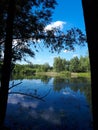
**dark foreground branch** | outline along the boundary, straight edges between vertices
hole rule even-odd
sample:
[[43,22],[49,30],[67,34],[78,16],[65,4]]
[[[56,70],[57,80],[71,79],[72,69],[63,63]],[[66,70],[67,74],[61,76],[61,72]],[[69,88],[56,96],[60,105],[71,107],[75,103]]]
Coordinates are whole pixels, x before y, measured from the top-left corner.
[[20,83],[14,84],[10,87],[9,86],[9,90],[13,88],[22,83],[23,82],[18,82]]
[[41,96],[37,96],[25,93],[21,92],[9,92],[9,94],[18,94],[31,97],[32,98],[39,99],[37,100],[45,101],[44,98],[49,94],[51,89],[45,94],[46,95],[39,97]]

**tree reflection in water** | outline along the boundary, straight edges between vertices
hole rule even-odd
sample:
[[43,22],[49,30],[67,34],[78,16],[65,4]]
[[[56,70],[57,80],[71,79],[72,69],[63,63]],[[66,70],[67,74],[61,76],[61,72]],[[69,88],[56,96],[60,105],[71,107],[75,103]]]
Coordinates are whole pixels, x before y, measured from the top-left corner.
[[[16,87],[13,87],[10,92],[18,92],[23,93],[27,92],[28,94],[32,94],[36,96],[42,97],[42,95],[45,102],[43,102],[35,98],[24,96],[26,95],[13,94],[15,95],[9,95],[7,113],[6,119],[5,123],[12,128],[11,130],[21,129],[24,130],[33,130],[31,129],[38,130],[54,130],[52,129],[59,130],[66,130],[64,129],[73,130],[77,129],[80,130],[92,130],[92,114],[90,108],[91,97],[90,82],[85,79],[76,79],[48,78],[44,78],[39,79],[38,80],[38,76],[37,79],[23,79],[21,84]],[[13,81],[17,84],[20,80],[15,80]],[[44,83],[43,80],[43,79],[44,79]]]

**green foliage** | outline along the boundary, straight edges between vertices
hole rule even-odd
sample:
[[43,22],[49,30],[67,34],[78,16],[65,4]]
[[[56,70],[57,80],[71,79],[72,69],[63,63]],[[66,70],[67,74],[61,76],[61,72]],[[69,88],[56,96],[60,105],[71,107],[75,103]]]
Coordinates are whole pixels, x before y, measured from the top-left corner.
[[13,74],[11,75],[15,75],[21,77],[22,75],[27,76],[33,75],[31,76],[35,75],[36,72],[46,72],[50,70],[51,68],[48,63],[43,64],[45,65],[34,65],[26,64],[28,65],[23,64],[25,65],[16,64],[13,70]]
[[79,66],[80,67],[79,59],[77,56],[73,58],[70,60],[70,71],[73,72],[79,72],[80,70]]
[[13,75],[17,75],[18,76],[25,75],[26,76],[30,75],[34,75],[36,72],[35,68],[34,70],[32,66],[32,69],[30,65],[22,65],[16,64],[14,68],[12,76]]
[[82,72],[81,73],[77,73],[77,76],[80,77],[91,77],[91,73],[89,72],[86,73]]
[[[29,56],[34,57],[35,52],[38,51],[39,44],[37,43],[40,41],[44,43],[44,47],[46,47],[50,48],[51,53],[52,52],[56,51],[59,52],[63,49],[74,49],[74,45],[76,44],[80,45],[86,42],[86,36],[82,33],[80,29],[75,28],[71,28],[71,29],[66,31],[66,33],[62,32],[61,30],[57,28],[53,28],[50,30],[45,29],[46,26],[51,22],[52,18],[52,14],[54,9],[57,4],[56,0],[25,0],[23,1],[17,0],[15,4],[15,8],[13,32],[13,45],[12,50],[13,54],[12,57],[12,61],[14,62],[17,60],[21,60],[22,58],[27,61],[26,57]],[[6,24],[8,9],[9,0],[2,0],[2,2],[0,2],[0,45],[2,45],[2,51],[3,49],[6,36]]]
[[45,63],[45,64],[41,66],[42,71],[46,72],[50,69],[50,65],[47,63]]
[[72,58],[70,61],[70,68],[69,66],[70,71],[75,72],[86,72],[90,71],[90,64],[89,57],[88,56],[84,56],[86,57],[81,56],[80,59],[77,57]]
[[73,58],[68,61],[65,59],[61,59],[60,57],[56,57],[54,58],[53,69],[57,72],[67,71],[74,72],[90,72],[90,64],[89,57],[87,56],[83,56],[85,57],[81,56],[80,58],[80,60],[77,56]]
[[66,60],[64,59],[59,58],[61,57],[55,57],[54,60],[53,67],[56,72],[64,71],[65,69]]
[[[44,1],[34,0],[26,0],[22,1],[19,0],[15,1],[15,12],[14,17],[13,34],[13,52],[12,61],[20,60],[28,55],[30,56],[34,56],[34,50],[31,49],[31,45],[36,46],[35,43],[36,45],[38,39],[40,34],[41,37],[44,31],[45,26],[51,21],[51,17],[53,9],[54,9],[56,4],[57,4],[55,0],[48,0]],[[6,34],[5,36],[6,30],[6,25],[8,9],[9,3],[10,3],[9,0],[2,0],[2,2],[0,2],[0,45],[4,43],[5,42]]]
[[59,75],[66,77],[71,77],[71,73],[68,71],[63,71],[59,73],[61,74]]
[[[46,26],[51,22],[52,18],[52,13],[55,8],[55,7],[57,4],[56,0],[48,0],[44,1],[32,0],[25,0],[23,1],[17,0],[15,4],[15,10],[14,19],[13,24],[14,22],[13,29],[13,37],[12,52],[12,56],[11,58],[12,64],[18,60],[21,60],[22,58],[26,61],[27,61],[26,57],[29,56],[34,57],[36,51],[38,51],[39,44],[39,41],[44,43],[44,47],[50,48],[51,53],[52,52],[56,51],[59,52],[63,49],[74,49],[74,47],[76,44],[80,45],[84,45],[84,44],[86,41],[86,37],[79,28],[71,28],[70,30],[66,30],[66,32],[65,33],[61,31],[61,30],[57,28],[53,28],[50,30],[45,29]],[[0,2],[0,47],[0,57],[1,55],[1,51],[4,51],[4,45],[6,37],[6,23],[7,19],[8,11],[9,0],[2,0],[2,2]],[[35,73],[35,71],[44,71],[46,72],[52,69],[51,68],[48,64],[44,64],[46,65],[39,66],[39,67],[35,69],[30,69],[29,67],[26,71],[26,68],[19,68],[15,69],[14,68],[14,73],[25,73],[23,74]],[[59,72],[61,71],[70,70],[69,68],[69,64],[65,59],[57,58],[59,59],[55,59],[54,66],[55,71]],[[71,70],[72,69],[73,65],[72,64]],[[81,71],[83,68],[83,66],[80,67],[82,68]],[[9,50],[9,48],[6,49]],[[75,71],[77,71],[76,68]],[[15,72],[16,71],[17,69],[17,72]]]
[[[55,57],[54,59],[54,63],[52,68],[49,64],[50,63],[46,63],[42,65],[40,64],[26,64],[22,65],[18,64],[15,64],[13,72],[13,75],[16,75],[16,77],[19,76],[19,77],[28,76],[34,76],[36,73],[42,75],[54,76],[69,77],[71,76],[71,72],[75,72],[73,74],[74,77],[76,73],[76,76],[81,77],[90,77],[90,73],[89,58],[88,56],[81,56],[80,59],[77,57],[75,57],[71,59],[68,61],[65,59],[59,58],[61,57]],[[80,73],[81,72],[83,73]],[[85,72],[87,73],[84,73]]]
[[81,72],[85,72],[90,71],[90,64],[89,57],[88,56],[82,57],[81,55],[80,60],[80,70]]

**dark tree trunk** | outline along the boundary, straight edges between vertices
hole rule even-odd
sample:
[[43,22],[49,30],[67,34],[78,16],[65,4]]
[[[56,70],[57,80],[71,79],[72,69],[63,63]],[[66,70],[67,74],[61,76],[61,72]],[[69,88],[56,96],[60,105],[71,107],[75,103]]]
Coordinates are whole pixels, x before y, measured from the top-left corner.
[[97,37],[98,33],[98,17],[97,19],[98,15],[98,5],[97,0],[93,1],[95,0],[82,0],[82,3],[84,15],[85,26],[86,28],[87,38],[89,53],[90,60],[91,70],[91,79],[92,95],[92,104],[93,120],[93,124],[94,130],[97,129],[98,129],[98,115],[97,117],[98,108],[97,104],[98,100],[98,95],[97,97],[98,93],[97,89],[98,87],[98,38],[97,40],[98,36]]
[[14,15],[15,5],[14,1],[15,2],[14,0],[10,0],[9,3],[8,15],[7,20],[6,34],[5,47],[4,56],[4,60],[2,69],[1,80],[0,95],[0,130],[3,129],[4,122],[6,114],[7,102],[8,96],[8,92],[10,77],[11,71],[11,67],[12,51],[12,47],[13,31],[13,27]]

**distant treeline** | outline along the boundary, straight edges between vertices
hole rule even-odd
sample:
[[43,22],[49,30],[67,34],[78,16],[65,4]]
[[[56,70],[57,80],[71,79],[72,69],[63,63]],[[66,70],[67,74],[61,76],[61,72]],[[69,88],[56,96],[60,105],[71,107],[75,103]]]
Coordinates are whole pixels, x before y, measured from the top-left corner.
[[[79,59],[77,56],[73,58],[68,61],[68,60],[60,58],[61,57],[55,57],[53,62],[53,66],[50,66],[49,63],[41,64],[22,64],[24,65],[18,64],[13,64],[12,68],[13,68],[12,72],[14,73],[12,74],[22,75],[20,74],[27,75],[31,75],[35,73],[42,72],[52,72],[50,71],[55,72],[90,72],[90,66],[89,57],[87,56],[83,56],[85,57],[81,56]],[[0,72],[2,69],[2,64],[0,61]]]
[[55,57],[54,59],[53,66],[50,66],[49,63],[41,64],[25,64],[23,65],[19,64],[15,64],[13,71],[14,74],[24,74],[28,75],[33,74],[37,72],[51,72],[49,71],[60,72],[64,71],[68,72],[66,71],[73,72],[90,72],[90,70],[89,57],[87,56],[83,57],[82,55],[79,59],[77,56],[75,57],[68,61],[68,60],[60,58],[61,57]]

